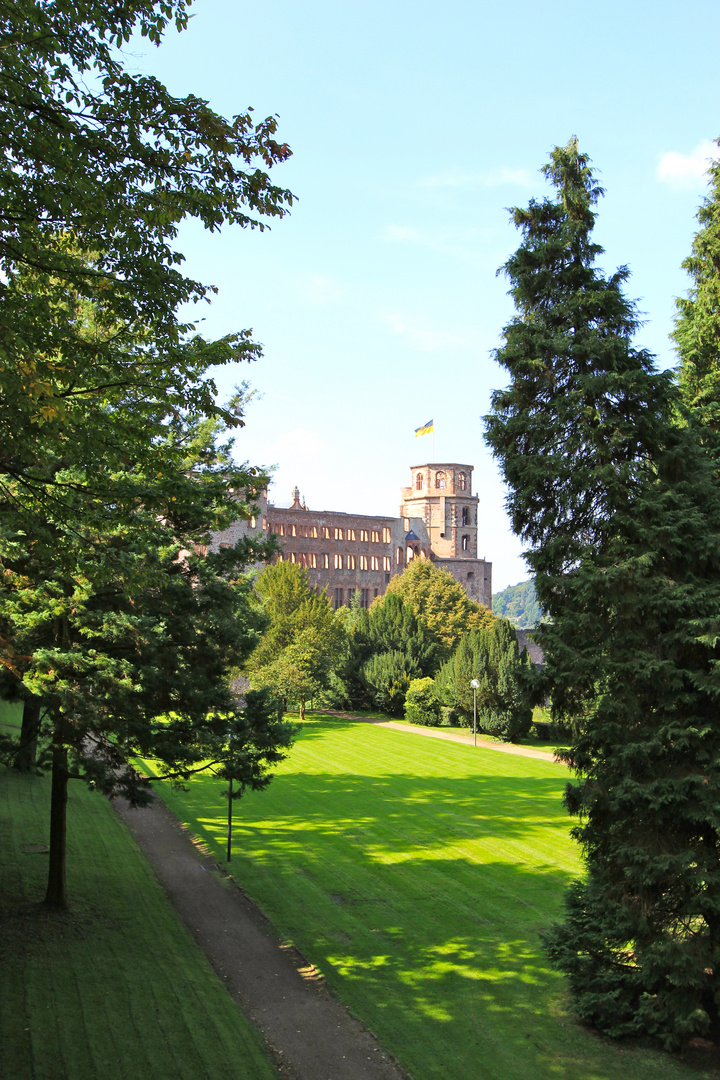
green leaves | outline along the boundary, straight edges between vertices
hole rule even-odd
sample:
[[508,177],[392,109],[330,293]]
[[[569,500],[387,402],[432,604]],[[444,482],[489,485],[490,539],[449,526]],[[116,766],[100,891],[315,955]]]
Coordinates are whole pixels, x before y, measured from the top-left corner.
[[[192,217],[213,231],[227,222],[255,228],[286,214],[293,196],[271,182],[264,170],[287,159],[290,150],[276,139],[276,119],[256,122],[250,111],[229,120],[213,112],[199,96],[176,98],[155,78],[130,74],[117,50],[138,30],[155,43],[171,21],[181,30],[188,18],[186,0],[0,0],[0,423],[0,670],[21,694],[40,694],[54,751],[56,790],[72,775],[83,775],[105,790],[117,785],[136,801],[147,796],[130,762],[134,753],[158,758],[163,775],[183,777],[226,751],[228,725],[239,712],[229,673],[246,661],[263,624],[240,572],[271,549],[247,538],[217,555],[199,558],[211,532],[253,512],[253,498],[267,482],[262,470],[234,463],[228,431],[242,426],[243,392],[225,406],[217,402],[214,369],[261,355],[247,330],[208,342],[180,312],[184,306],[210,297],[215,289],[182,272],[183,255],[173,247],[181,221]],[[274,708],[256,703],[245,778],[259,778],[286,736],[273,722]],[[62,902],[60,839],[52,849],[55,903]]]

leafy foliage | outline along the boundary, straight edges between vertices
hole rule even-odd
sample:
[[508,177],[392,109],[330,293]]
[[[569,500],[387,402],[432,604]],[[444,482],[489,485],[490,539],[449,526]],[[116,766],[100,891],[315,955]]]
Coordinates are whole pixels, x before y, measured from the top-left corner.
[[269,688],[286,706],[297,703],[302,720],[307,701],[318,697],[328,685],[332,674],[342,661],[346,648],[346,635],[342,614],[333,612],[325,592],[318,593],[310,586],[307,569],[283,560],[265,568],[258,577],[255,586],[268,626],[261,643],[249,661],[246,670],[253,686]]
[[469,723],[473,723],[474,699],[471,681],[476,679],[480,685],[477,694],[478,721],[482,729],[507,741],[515,742],[529,732],[532,721],[533,668],[524,652],[521,657],[514,629],[509,621],[497,617],[489,629],[472,631],[461,639],[453,655],[438,672],[436,692],[440,701],[457,712]]
[[439,569],[429,560],[415,559],[400,574],[393,577],[387,587],[385,596],[398,595],[427,629],[432,639],[447,656],[462,635],[472,628],[490,625],[493,616],[488,609],[469,599],[462,586],[447,572]]
[[410,682],[405,699],[405,717],[409,722],[425,726],[439,726],[441,722],[441,706],[435,694],[434,680],[428,677],[420,679],[415,679]]
[[439,648],[431,633],[412,608],[397,592],[388,592],[368,609],[361,610],[350,633],[348,657],[345,667],[345,680],[350,691],[352,703],[357,706],[369,704],[376,708],[389,711],[393,715],[402,715],[405,694],[411,679],[432,674],[438,665]]
[[543,627],[542,642],[555,712],[579,719],[573,744],[563,756],[578,777],[565,794],[568,809],[580,819],[573,832],[587,859],[587,880],[575,884],[568,895],[565,920],[546,936],[550,957],[569,978],[578,1014],[611,1035],[651,1034],[673,1048],[699,1034],[720,1034],[717,972],[720,961],[720,730],[717,726],[720,588],[720,505],[712,463],[703,450],[695,423],[673,424],[680,406],[669,375],[655,371],[651,355],[631,344],[638,317],[621,290],[629,272],[624,268],[607,278],[593,264],[602,250],[590,239],[600,190],[576,141],[554,150],[544,171],[556,195],[512,212],[524,241],[505,266],[518,312],[496,357],[512,376],[510,388],[495,393],[486,432],[510,487],[508,503],[515,530],[527,543],[539,601],[552,620]]
[[64,821],[67,779],[78,775],[104,788],[119,786],[136,802],[147,794],[128,762],[134,752],[157,756],[165,775],[183,777],[207,759],[221,761],[229,729],[236,726],[238,788],[263,782],[264,770],[289,737],[269,706],[252,705],[254,720],[236,708],[226,677],[230,666],[246,658],[260,629],[247,591],[238,581],[242,566],[268,552],[248,541],[203,561],[193,555],[211,532],[252,511],[253,494],[265,480],[259,470],[234,464],[224,432],[242,425],[242,394],[223,406],[215,402],[214,367],[260,354],[246,331],[209,343],[178,315],[182,305],[209,298],[213,290],[181,273],[182,255],[172,248],[180,221],[191,216],[212,230],[227,222],[253,227],[286,212],[291,195],[271,184],[263,168],[285,159],[290,151],[274,140],[275,120],[254,123],[249,113],[228,122],[195,97],[176,99],[156,79],[130,75],[117,51],[136,30],[155,42],[172,19],[182,29],[187,19],[185,0],[56,1],[0,0],[0,24],[3,161],[0,165],[0,557],[3,573],[0,600],[0,653],[5,675],[21,696],[40,696],[52,746],[38,760],[53,767],[49,902],[64,904]]
[[496,616],[509,620],[517,628],[531,628],[537,626],[543,618],[543,611],[537,601],[533,579],[508,587],[492,596],[493,612]]

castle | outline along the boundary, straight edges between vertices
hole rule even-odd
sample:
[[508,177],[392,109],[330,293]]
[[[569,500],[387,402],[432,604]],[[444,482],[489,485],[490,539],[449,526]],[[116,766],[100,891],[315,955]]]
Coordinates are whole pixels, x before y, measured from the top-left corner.
[[398,518],[307,509],[296,486],[291,506],[284,508],[268,503],[266,491],[256,498],[260,513],[258,517],[233,523],[227,530],[213,534],[210,550],[232,545],[243,536],[259,537],[274,533],[282,549],[277,557],[306,567],[312,586],[326,590],[335,609],[357,598],[361,607],[368,607],[374,598],[383,594],[390,579],[415,558],[430,559],[438,567],[449,572],[464,588],[468,597],[491,608],[491,564],[478,556],[478,496],[472,493],[472,466],[454,463],[412,465],[410,486],[401,489],[401,504]]

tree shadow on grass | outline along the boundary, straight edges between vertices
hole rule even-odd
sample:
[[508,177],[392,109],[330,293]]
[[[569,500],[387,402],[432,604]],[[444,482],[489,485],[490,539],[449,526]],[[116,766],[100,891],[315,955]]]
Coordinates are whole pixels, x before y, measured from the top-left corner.
[[[417,1080],[440,1076],[445,1080],[542,1080],[548,1078],[625,1079],[631,1066],[638,1079],[658,1077],[645,1054],[641,1060],[587,1033],[565,1016],[563,981],[548,967],[538,933],[559,914],[566,885],[580,872],[577,855],[568,836],[569,820],[560,803],[565,777],[474,774],[467,776],[367,775],[288,771],[276,777],[267,792],[246,797],[238,809],[232,870],[244,888],[260,904],[277,928],[320,968],[341,997],[398,1057]],[[175,809],[221,855],[226,824],[221,811],[214,817],[205,795],[194,785]]]

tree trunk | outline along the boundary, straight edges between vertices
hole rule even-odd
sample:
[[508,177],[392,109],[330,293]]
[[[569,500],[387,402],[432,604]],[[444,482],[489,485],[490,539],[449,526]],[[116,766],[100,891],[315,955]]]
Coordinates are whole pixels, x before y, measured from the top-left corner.
[[68,774],[67,751],[64,745],[56,743],[53,747],[51,799],[49,869],[47,889],[44,904],[56,908],[66,908],[65,878],[66,848],[66,819]]
[[36,695],[25,700],[24,704],[19,748],[16,753],[13,763],[13,768],[23,772],[27,772],[34,768],[36,763],[37,744],[40,725],[41,699]]

